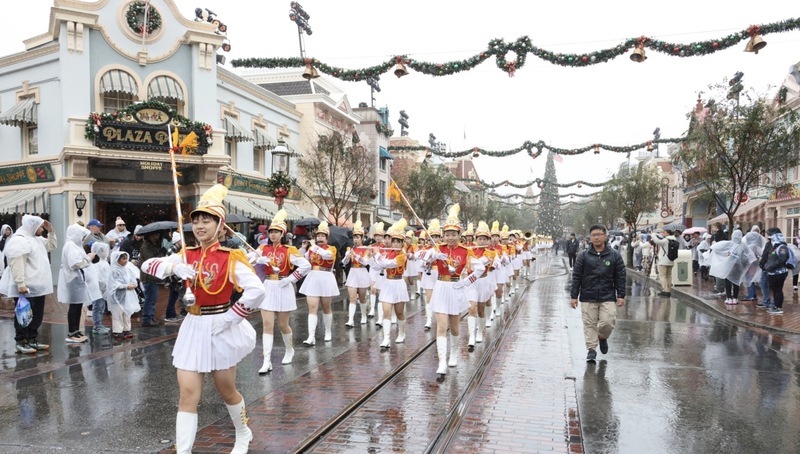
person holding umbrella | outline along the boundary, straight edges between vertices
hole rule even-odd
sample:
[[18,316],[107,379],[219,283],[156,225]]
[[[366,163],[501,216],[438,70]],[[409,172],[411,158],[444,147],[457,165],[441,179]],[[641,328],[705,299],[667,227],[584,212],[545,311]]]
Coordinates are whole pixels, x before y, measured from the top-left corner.
[[335,247],[327,244],[330,233],[328,223],[324,221],[319,224],[315,237],[315,244],[310,246],[306,252],[306,257],[312,266],[311,270],[301,287],[300,292],[306,295],[308,306],[308,326],[309,338],[302,342],[308,346],[315,346],[315,334],[317,323],[317,312],[321,302],[323,312],[324,342],[332,341],[332,328],[333,316],[331,306],[333,296],[339,295],[339,289],[333,273],[334,262],[337,255]]
[[[181,253],[165,257],[153,257],[142,264],[142,271],[159,279],[175,275],[187,281],[197,302],[189,307],[189,313],[180,327],[172,355],[180,389],[180,397],[176,423],[176,453],[190,453],[195,439],[198,423],[197,411],[200,400],[204,374],[210,373],[216,389],[224,401],[235,428],[236,438],[232,453],[246,453],[253,436],[248,426],[244,399],[236,387],[236,365],[255,348],[256,334],[250,323],[243,323],[249,314],[259,306],[265,295],[264,287],[242,250],[221,247],[217,239],[219,232],[225,228],[226,209],[222,203],[228,189],[217,183],[202,195],[197,207],[191,214],[193,232],[200,246],[184,248]],[[242,290],[242,296],[234,305],[229,300],[236,286]]]
[[282,240],[287,228],[285,221],[288,213],[282,208],[275,215],[267,231],[269,238],[269,242],[258,247],[256,262],[259,268],[263,267],[265,277],[263,284],[266,296],[262,301],[260,306],[263,324],[263,332],[262,336],[264,363],[258,374],[266,374],[272,370],[271,355],[274,338],[274,321],[277,313],[278,324],[285,346],[285,352],[281,364],[291,364],[294,354],[292,329],[289,325],[289,317],[292,311],[296,310],[296,299],[293,284],[297,282],[311,270],[311,265],[299,252],[294,246],[283,244]]

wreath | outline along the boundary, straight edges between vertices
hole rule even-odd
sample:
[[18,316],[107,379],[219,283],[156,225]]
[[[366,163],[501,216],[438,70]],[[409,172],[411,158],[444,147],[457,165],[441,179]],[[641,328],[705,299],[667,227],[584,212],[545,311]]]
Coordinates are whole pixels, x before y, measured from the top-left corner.
[[147,14],[147,19],[146,30],[144,30],[144,24],[142,23],[145,13],[145,2],[138,0],[130,4],[126,13],[126,18],[129,28],[138,34],[146,33],[148,36],[161,27],[162,23],[162,18],[156,8],[150,5]]
[[288,175],[281,173],[274,173],[266,182],[267,189],[272,192],[272,195],[278,198],[283,198],[287,196],[294,183],[292,179]]

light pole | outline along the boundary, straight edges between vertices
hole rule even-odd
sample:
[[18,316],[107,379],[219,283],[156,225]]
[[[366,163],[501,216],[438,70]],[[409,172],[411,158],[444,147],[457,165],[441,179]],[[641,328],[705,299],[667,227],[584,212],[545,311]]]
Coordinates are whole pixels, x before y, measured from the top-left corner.
[[[287,147],[283,141],[279,141],[276,147],[272,151],[272,169],[274,174],[276,173],[280,175],[288,175],[289,169],[289,161],[290,153]],[[279,193],[273,194],[277,197],[275,200],[279,209],[283,207],[284,198],[288,193],[288,188],[284,188],[284,190]]]
[[408,132],[409,126],[408,121],[409,117],[404,110],[402,110],[398,113],[400,113],[400,118],[398,121],[401,127],[401,137],[406,136],[408,136]]
[[308,35],[312,35],[312,31],[308,23],[310,16],[302,7],[298,2],[293,1],[289,4],[291,9],[289,15],[290,20],[296,23],[298,28],[298,35],[301,58],[305,60],[305,52],[303,36],[304,30]]
[[379,76],[373,77],[368,77],[365,82],[370,86],[371,92],[371,106],[374,107],[375,105],[375,92],[380,92],[381,90],[379,83]]

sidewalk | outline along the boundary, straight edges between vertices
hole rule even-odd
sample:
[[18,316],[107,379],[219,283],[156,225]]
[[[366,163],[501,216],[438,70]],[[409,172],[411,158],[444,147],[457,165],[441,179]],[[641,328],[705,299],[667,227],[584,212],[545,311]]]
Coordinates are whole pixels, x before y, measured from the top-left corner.
[[[700,279],[699,274],[693,277],[693,286],[674,286],[670,292],[675,296],[680,296],[712,309],[726,319],[736,321],[745,325],[781,333],[800,334],[800,300],[797,292],[793,291],[791,275],[787,277],[784,289],[783,315],[768,315],[765,309],[756,308],[756,302],[741,301],[747,294],[747,288],[741,288],[739,294],[740,304],[731,306],[723,304],[726,297],[714,295],[714,279],[710,277],[707,282]],[[648,289],[654,293],[660,290],[659,281],[651,276]],[[627,271],[632,275],[644,279],[644,273],[628,268]],[[759,288],[757,294],[759,299],[762,298]]]

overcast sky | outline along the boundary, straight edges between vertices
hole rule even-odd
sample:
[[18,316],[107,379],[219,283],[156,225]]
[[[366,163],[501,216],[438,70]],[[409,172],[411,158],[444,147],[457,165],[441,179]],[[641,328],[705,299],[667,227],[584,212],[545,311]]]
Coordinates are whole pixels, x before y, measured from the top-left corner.
[[[707,57],[678,58],[651,51],[643,64],[633,63],[626,54],[608,63],[582,68],[556,66],[529,55],[526,64],[511,78],[497,68],[493,57],[474,70],[452,76],[432,77],[413,72],[399,80],[391,72],[382,76],[376,106],[388,106],[393,127],[399,132],[398,113],[404,109],[410,117],[410,136],[425,144],[431,131],[454,151],[476,146],[497,150],[517,147],[527,140],[542,140],[561,148],[579,147],[598,142],[622,146],[650,140],[655,127],[660,127],[662,139],[681,136],[687,127],[686,113],[693,107],[699,91],[742,70],[746,87],[773,94],[786,75],[790,65],[800,62],[800,31],[764,36],[769,45],[757,55],[743,52],[744,43]],[[718,38],[754,25],[793,18],[798,14],[797,1],[732,2],[728,1],[573,1],[551,2],[517,1],[447,1],[303,0],[314,35],[305,37],[307,55],[333,65],[356,68],[373,65],[401,52],[419,60],[442,62],[464,58],[482,52],[492,38],[503,38],[507,43],[527,34],[535,46],[557,52],[586,53],[615,46],[628,37],[646,36],[679,43]],[[195,6],[209,8],[227,25],[232,48],[226,59],[253,57],[290,57],[299,55],[296,25],[288,19],[289,1],[174,0],[185,16],[193,19]],[[46,31],[52,0],[26,0],[24,20],[6,20],[0,31],[0,56],[23,50],[22,40]],[[523,154],[505,158],[480,157],[476,163],[482,180],[524,182],[543,176],[545,157],[534,160]],[[599,156],[588,153],[556,163],[558,181],[605,181],[626,156],[604,150]],[[369,89],[365,83],[335,81],[347,92],[352,106],[369,101]],[[594,192],[586,187],[562,192]]]

